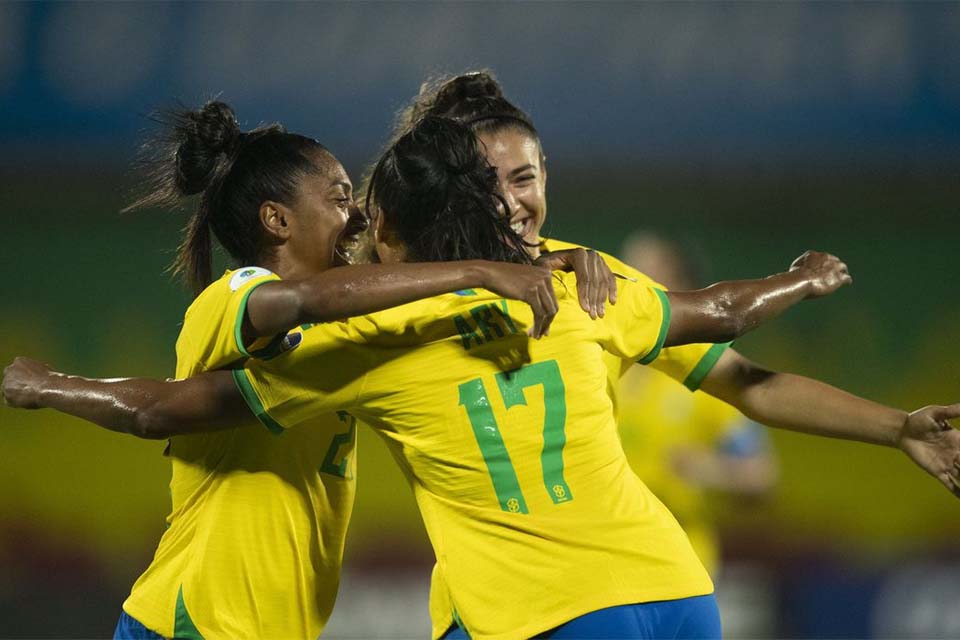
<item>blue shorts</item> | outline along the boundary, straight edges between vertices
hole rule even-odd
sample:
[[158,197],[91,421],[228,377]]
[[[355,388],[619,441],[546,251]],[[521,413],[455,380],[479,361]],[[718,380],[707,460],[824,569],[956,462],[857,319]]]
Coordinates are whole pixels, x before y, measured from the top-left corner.
[[[715,598],[712,594],[675,600],[617,606],[590,612],[535,637],[554,640],[633,639],[716,640],[722,637],[720,617]],[[442,638],[446,640],[464,640],[470,637],[461,627],[454,625]]]
[[122,611],[113,636],[113,640],[164,640],[164,637],[148,629],[138,621],[130,616],[124,611]]

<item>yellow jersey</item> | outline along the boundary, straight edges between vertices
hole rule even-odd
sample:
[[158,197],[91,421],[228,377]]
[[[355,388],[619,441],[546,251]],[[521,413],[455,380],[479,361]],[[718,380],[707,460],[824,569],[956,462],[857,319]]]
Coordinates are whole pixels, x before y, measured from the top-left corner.
[[[691,344],[664,348],[656,359],[646,364],[693,390],[697,388],[729,344]],[[449,628],[457,614],[450,601],[448,589],[445,583],[443,573],[436,565],[431,575],[430,610],[432,625],[432,635],[434,639],[441,637]],[[607,373],[607,392],[612,403],[615,417],[619,415],[621,391],[621,377],[633,367],[634,360],[620,358],[615,354],[604,352],[603,356]],[[611,271],[634,282],[659,288],[664,288],[646,275],[609,254],[597,251]],[[554,239],[541,238],[540,247],[543,252],[566,250],[587,247]]]
[[595,322],[578,307],[575,274],[557,276],[560,309],[548,337],[535,342],[524,333],[533,320],[528,306],[503,300],[483,290],[444,295],[341,323],[315,326],[306,331],[300,348],[265,362],[252,362],[233,372],[239,389],[255,414],[270,431],[308,427],[314,416],[336,409],[348,410],[382,436],[411,483],[454,608],[471,636],[479,638],[527,638],[591,611],[623,604],[683,598],[711,593],[713,586],[677,522],[630,469],[617,435],[603,352],[632,361],[655,361],[669,327],[669,302],[662,290],[624,281],[619,282],[619,302]]
[[[313,416],[310,427],[279,436],[254,426],[172,438],[167,451],[172,461],[172,509],[152,563],[134,585],[122,608],[132,617],[164,637],[220,639],[259,638],[316,638],[331,614],[337,590],[345,535],[354,499],[356,426],[350,415],[329,413]],[[214,369],[235,366],[249,358],[269,358],[296,347],[302,337],[300,330],[257,342],[245,349],[240,333],[248,298],[253,289],[278,277],[259,267],[230,271],[203,291],[187,310],[177,345],[177,378],[183,378]]]
[[627,372],[622,381],[623,400],[619,421],[622,444],[631,466],[647,485],[668,507],[686,532],[695,550],[708,571],[715,576],[719,565],[719,546],[707,503],[707,492],[679,475],[673,465],[674,457],[685,450],[697,449],[733,455],[752,455],[765,447],[765,437],[761,428],[724,402],[700,391],[691,393],[658,372],[638,367]]

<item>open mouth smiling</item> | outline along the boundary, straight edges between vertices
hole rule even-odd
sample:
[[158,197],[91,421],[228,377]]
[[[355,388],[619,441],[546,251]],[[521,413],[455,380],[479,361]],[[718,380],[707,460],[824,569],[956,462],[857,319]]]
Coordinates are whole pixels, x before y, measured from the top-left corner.
[[369,262],[368,250],[371,244],[371,233],[368,219],[361,213],[350,217],[336,242],[334,254],[336,263],[341,265],[348,264],[357,264]]
[[534,218],[531,216],[511,221],[511,229],[521,237],[526,237],[530,232],[533,226]]

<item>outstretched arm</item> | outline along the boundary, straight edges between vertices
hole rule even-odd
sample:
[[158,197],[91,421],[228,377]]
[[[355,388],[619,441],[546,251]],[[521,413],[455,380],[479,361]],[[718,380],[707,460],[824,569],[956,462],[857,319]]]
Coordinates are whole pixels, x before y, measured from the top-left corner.
[[936,478],[960,498],[960,432],[952,428],[947,421],[960,417],[960,404],[926,407],[910,413],[861,398],[816,380],[792,374],[772,371],[759,366],[729,348],[703,381],[700,389],[730,404],[755,421],[771,426],[816,435],[860,441],[899,448],[918,465]]
[[721,282],[700,290],[667,292],[671,307],[671,323],[663,346],[672,346],[700,342],[728,342],[748,332],[763,323],[776,317],[793,305],[803,300],[828,295],[852,281],[845,264],[833,255],[809,250],[792,263],[789,270],[763,279]]
[[[452,263],[369,265],[333,269],[307,280],[269,282],[255,289],[248,300],[244,326],[247,341],[262,335],[273,335],[307,322],[321,322],[375,311],[426,297],[465,288],[482,287],[509,298],[527,302],[534,310],[534,324],[529,333],[536,338],[545,334],[558,309],[550,269],[537,266],[480,261]],[[139,378],[91,379],[54,372],[41,362],[19,357],[5,370],[2,385],[4,400],[10,406],[29,409],[52,408],[113,430],[151,439],[237,427],[254,420],[236,387],[230,372],[213,372],[177,382]]]
[[141,378],[111,379],[92,379],[58,373],[37,361],[20,357],[4,370],[2,391],[5,403],[13,407],[30,409],[49,408],[90,421],[108,429],[148,439],[162,439],[177,435],[219,430],[257,423],[234,383],[231,371],[216,371],[179,381],[164,381]]
[[360,265],[333,268],[305,280],[268,282],[253,291],[247,303],[247,312],[243,327],[243,338],[248,343],[261,336],[272,336],[302,324],[333,321],[374,312],[426,298],[463,289],[484,288],[504,297],[525,302],[533,309],[535,321],[530,334],[538,338],[545,334],[557,311],[557,304],[549,269],[536,266],[473,260],[473,261]]

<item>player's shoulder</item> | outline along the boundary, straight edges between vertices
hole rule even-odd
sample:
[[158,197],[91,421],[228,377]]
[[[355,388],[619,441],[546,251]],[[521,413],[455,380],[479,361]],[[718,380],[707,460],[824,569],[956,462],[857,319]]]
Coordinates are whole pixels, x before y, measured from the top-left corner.
[[253,285],[264,281],[280,279],[277,275],[264,267],[250,266],[236,269],[227,269],[222,276],[210,284],[195,298],[186,311],[185,318],[202,315],[223,307],[233,296],[242,296],[248,294]]
[[626,279],[632,280],[643,284],[652,285],[663,288],[650,277],[615,257],[605,252],[601,251],[582,245],[568,242],[551,238],[542,238],[540,245],[542,250],[549,251],[556,251],[580,248],[588,250],[595,251],[604,261],[613,273]]
[[470,317],[472,313],[479,313],[478,309],[497,304],[502,299],[491,292],[481,289],[469,289],[424,299],[348,320],[347,325],[350,331],[368,341],[399,346],[441,340],[457,335],[457,318]]

